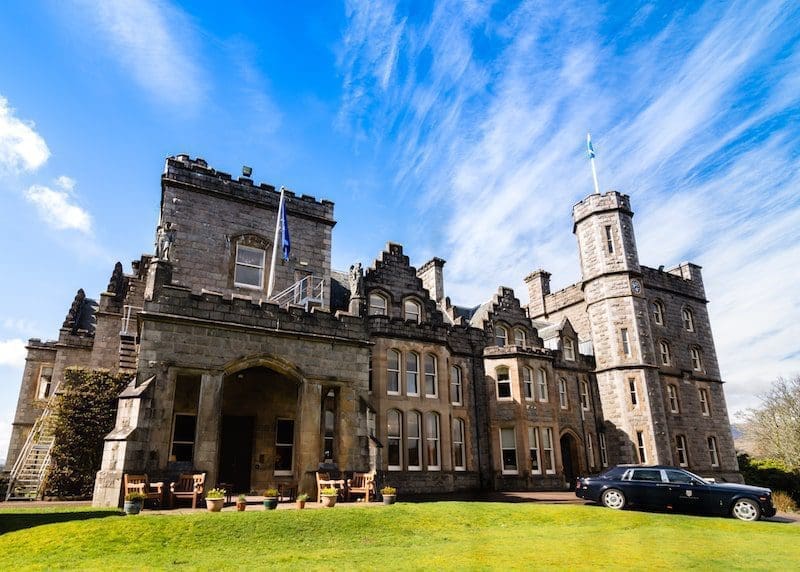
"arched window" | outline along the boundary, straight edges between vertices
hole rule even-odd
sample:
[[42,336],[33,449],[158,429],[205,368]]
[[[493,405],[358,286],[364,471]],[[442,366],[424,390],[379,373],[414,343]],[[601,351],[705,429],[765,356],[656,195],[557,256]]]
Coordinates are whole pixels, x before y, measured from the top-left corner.
[[659,344],[661,360],[662,364],[667,366],[671,365],[671,351],[668,342],[664,341],[660,341]]
[[533,373],[531,369],[527,367],[523,367],[522,370],[523,392],[524,398],[529,401],[534,399]]
[[673,384],[669,384],[667,387],[668,399],[670,410],[673,413],[680,413],[680,408],[678,398],[678,391],[677,386]]
[[425,393],[426,397],[437,397],[438,393],[437,359],[434,354],[426,354],[424,359],[425,373]]
[[400,391],[400,371],[401,355],[399,351],[390,348],[387,353],[387,394],[399,395]]
[[414,410],[407,413],[407,458],[408,470],[421,470],[422,462],[421,458],[422,454],[421,447],[421,425],[420,414]]
[[402,440],[402,416],[400,412],[396,410],[389,410],[387,413],[387,458],[389,470],[402,470],[402,456],[401,452]]
[[655,324],[660,325],[664,325],[664,308],[663,303],[657,300],[653,302],[653,316]]
[[454,405],[461,405],[463,401],[462,375],[461,368],[457,366],[452,366],[450,371],[451,373],[450,381],[451,385],[451,403]]
[[441,466],[440,443],[440,425],[439,414],[432,412],[425,415],[426,423],[426,443],[427,441],[426,454],[427,466],[428,470],[440,470]]
[[411,299],[407,299],[404,303],[404,319],[407,321],[412,321],[416,323],[420,323],[421,313],[421,305],[415,300]]
[[558,383],[559,395],[559,401],[561,409],[568,409],[568,402],[567,383],[565,378],[560,378]]
[[527,347],[527,343],[526,334],[525,330],[521,328],[514,328],[514,342],[516,346],[521,347]]
[[500,325],[496,325],[495,327],[496,345],[499,347],[505,347],[508,343],[508,330],[504,326]]
[[682,309],[682,316],[683,326],[686,331],[693,332],[694,328],[693,313],[691,309],[687,307]]
[[563,343],[563,356],[565,360],[570,361],[575,361],[575,351],[574,340],[570,338],[564,338]]
[[581,380],[580,385],[581,394],[580,395],[581,408],[584,410],[589,410],[590,406],[589,393],[589,386],[587,380]]
[[453,465],[455,470],[466,470],[465,432],[465,425],[463,420],[458,418],[454,418],[452,424],[452,436],[453,458]]
[[406,353],[406,380],[407,382],[406,395],[419,395],[419,359],[417,354],[412,352]]
[[369,297],[369,315],[387,315],[388,302],[386,297],[381,294],[375,293],[371,293]]
[[537,371],[538,398],[540,402],[547,402],[549,399],[547,383],[547,377],[546,372],[543,368],[539,368]]
[[700,349],[696,347],[692,347],[690,350],[692,366],[692,369],[696,371],[703,371],[702,355]]
[[498,367],[495,372],[496,374],[496,387],[498,400],[512,400],[512,391],[508,367]]
[[236,256],[234,274],[234,286],[241,287],[259,289],[263,288],[263,280],[265,264],[265,250],[248,246],[236,244]]

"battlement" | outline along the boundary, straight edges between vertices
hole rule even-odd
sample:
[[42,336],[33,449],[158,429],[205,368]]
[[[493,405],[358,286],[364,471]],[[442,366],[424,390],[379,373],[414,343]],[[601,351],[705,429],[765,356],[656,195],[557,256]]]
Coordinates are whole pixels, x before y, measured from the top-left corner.
[[[162,175],[162,188],[170,184],[190,188],[197,191],[224,194],[229,198],[255,203],[273,210],[278,210],[280,194],[274,185],[263,183],[257,185],[249,177],[239,177],[235,179],[228,173],[211,168],[205,160],[200,157],[193,159],[184,153],[166,159],[164,171]],[[331,224],[335,224],[333,217],[334,202],[326,199],[320,200],[305,194],[299,196],[285,188],[287,214],[320,219]]]
[[615,210],[619,210],[624,212],[630,216],[634,216],[631,208],[629,196],[615,191],[609,191],[603,194],[592,194],[573,206],[573,219],[576,226],[582,221],[593,214]]
[[674,267],[666,270],[662,267],[657,269],[641,266],[643,280],[646,288],[668,291],[683,295],[690,296],[706,301],[706,295],[700,266],[689,262],[684,262]]

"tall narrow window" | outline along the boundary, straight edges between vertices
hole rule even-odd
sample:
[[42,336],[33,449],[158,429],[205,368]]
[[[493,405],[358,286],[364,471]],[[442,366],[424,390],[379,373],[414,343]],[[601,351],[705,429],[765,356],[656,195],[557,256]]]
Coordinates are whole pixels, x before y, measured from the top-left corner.
[[400,392],[400,371],[401,355],[399,351],[390,348],[387,353],[387,393],[391,395],[398,395]]
[[369,315],[387,315],[387,301],[385,297],[381,295],[376,293],[372,293],[369,297]]
[[540,367],[537,371],[538,398],[540,402],[547,402],[549,399],[547,383],[547,378],[545,370]]
[[606,225],[605,230],[606,242],[608,253],[613,253],[614,251],[612,228],[610,225]]
[[584,410],[589,410],[590,407],[589,402],[589,389],[588,382],[584,380],[581,380],[580,385],[581,391],[580,396],[581,408]]
[[424,362],[425,366],[425,393],[426,397],[437,397],[438,393],[437,364],[437,359],[435,355],[426,353]]
[[664,308],[663,304],[659,301],[655,301],[653,304],[653,316],[655,324],[660,325],[664,325]]
[[667,366],[671,365],[671,352],[669,344],[665,341],[660,341],[659,344],[661,359],[662,364]]
[[639,463],[647,463],[647,458],[645,445],[643,431],[636,431],[637,441],[637,447],[638,457]]
[[592,434],[587,434],[587,454],[589,461],[590,468],[596,468],[596,462],[595,458],[593,438]]
[[703,369],[701,353],[698,348],[693,347],[690,350],[692,366],[692,369],[696,371],[702,371]]
[[530,401],[534,399],[534,395],[533,374],[531,369],[527,367],[522,368],[523,393],[526,400]]
[[568,361],[575,361],[575,350],[574,341],[570,338],[564,338],[563,343],[564,355],[564,359]]
[[719,463],[718,452],[716,438],[712,436],[707,438],[708,448],[710,458],[711,466],[714,467],[718,467]]
[[621,336],[623,353],[627,356],[631,356],[631,352],[630,348],[629,337],[627,328],[623,328],[620,330]]
[[514,427],[509,428],[501,428],[500,432],[502,467],[502,474],[518,474],[517,456],[516,449]]
[[676,435],[676,443],[677,457],[679,466],[684,467],[688,466],[687,445],[685,436],[681,435]]
[[508,343],[508,331],[505,327],[500,325],[496,325],[495,328],[496,345],[499,347],[505,347]]
[[417,353],[409,352],[406,356],[406,379],[407,383],[406,394],[414,396],[419,395],[419,359]]
[[569,404],[568,403],[567,383],[565,378],[560,378],[558,383],[559,395],[559,404],[562,409],[567,409]]
[[426,452],[427,470],[440,470],[441,466],[440,435],[440,422],[438,413],[431,412],[425,415],[426,425],[426,441],[427,445]]
[[673,413],[679,413],[680,411],[679,403],[677,393],[677,387],[673,384],[669,384],[667,387],[668,398],[670,410]]
[[373,356],[371,350],[370,353],[368,363],[368,391],[371,393],[373,389]]
[[466,470],[465,436],[465,425],[463,420],[458,418],[453,419],[452,430],[453,460],[453,465],[455,470]]
[[633,406],[638,406],[638,398],[636,382],[635,378],[629,378],[628,381],[629,392],[631,404]]
[[529,454],[530,468],[532,474],[542,474],[541,456],[540,453],[538,428],[534,427],[529,427],[528,430]]
[[710,416],[710,408],[708,391],[704,388],[699,388],[699,397],[701,412],[703,416]]
[[682,309],[682,314],[683,326],[685,330],[690,332],[694,331],[693,313],[692,313],[691,309],[687,307]]
[[421,423],[420,414],[414,411],[407,412],[407,456],[408,470],[420,470],[422,465],[421,436]]
[[335,432],[335,390],[329,389],[325,397],[323,403],[323,461],[329,463],[334,462]]
[[402,420],[400,412],[396,410],[389,410],[387,413],[387,461],[389,470],[402,470],[402,457],[401,453],[402,441]]
[[278,419],[276,423],[275,457],[273,474],[277,476],[288,476],[292,474],[293,458],[294,428],[294,421],[290,419]]
[[174,420],[171,459],[180,462],[193,462],[193,452],[195,440],[196,428],[196,415],[182,414],[176,414]]
[[608,467],[608,461],[606,441],[605,434],[599,432],[598,437],[600,448],[600,453],[601,463],[603,467]]
[[451,403],[454,405],[461,405],[463,401],[462,390],[462,375],[461,368],[457,366],[452,366],[450,371],[451,375],[450,381],[451,385]]
[[525,331],[521,328],[515,328],[514,333],[515,345],[519,347],[527,347],[526,335]]
[[499,400],[512,400],[512,391],[508,367],[500,367],[496,369],[497,387],[497,395]]
[[265,250],[259,249],[237,244],[236,251],[236,257],[234,275],[234,285],[242,287],[259,289],[263,287],[263,278],[265,262]]
[[555,463],[553,441],[553,429],[548,427],[543,429],[542,436],[543,460],[545,474],[555,474]]
[[414,300],[406,300],[404,303],[404,319],[407,321],[412,321],[416,323],[420,322],[421,311],[421,307],[419,303]]
[[37,385],[37,399],[44,400],[50,397],[52,389],[52,385],[53,365],[49,364],[41,364],[39,371],[39,375]]

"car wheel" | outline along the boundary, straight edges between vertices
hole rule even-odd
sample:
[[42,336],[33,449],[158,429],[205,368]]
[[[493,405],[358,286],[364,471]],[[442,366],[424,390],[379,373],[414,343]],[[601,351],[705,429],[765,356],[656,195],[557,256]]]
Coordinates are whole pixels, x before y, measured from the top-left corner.
[[744,521],[757,521],[760,517],[760,508],[756,502],[750,499],[744,498],[736,500],[732,508],[732,515],[737,518]]
[[624,493],[617,489],[609,489],[604,491],[601,497],[601,501],[604,506],[609,508],[618,510],[623,508],[626,504],[626,499]]

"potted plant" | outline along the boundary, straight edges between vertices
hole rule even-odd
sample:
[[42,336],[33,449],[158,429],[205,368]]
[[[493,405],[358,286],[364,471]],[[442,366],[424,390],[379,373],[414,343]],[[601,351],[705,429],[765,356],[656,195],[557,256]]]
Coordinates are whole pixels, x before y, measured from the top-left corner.
[[327,488],[323,488],[320,493],[323,507],[334,507],[336,503],[338,495],[337,489],[333,487],[329,487]]
[[213,488],[206,493],[206,502],[207,510],[211,512],[220,512],[224,505],[224,498],[226,493],[225,489]]
[[264,491],[263,496],[265,497],[263,503],[265,509],[269,510],[273,510],[277,508],[278,500],[278,490],[275,488],[269,488]]
[[146,495],[140,492],[133,492],[126,494],[124,501],[124,511],[126,515],[135,515],[140,512],[143,506]]
[[305,493],[302,493],[297,496],[296,500],[297,508],[299,509],[303,509],[309,497],[309,495]]
[[390,505],[395,504],[396,500],[396,488],[389,486],[384,486],[381,490],[384,505]]
[[247,503],[246,495],[241,493],[238,497],[236,505],[237,511],[243,511],[246,509]]

